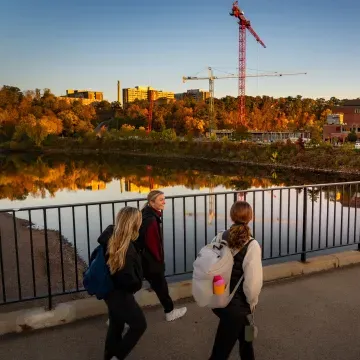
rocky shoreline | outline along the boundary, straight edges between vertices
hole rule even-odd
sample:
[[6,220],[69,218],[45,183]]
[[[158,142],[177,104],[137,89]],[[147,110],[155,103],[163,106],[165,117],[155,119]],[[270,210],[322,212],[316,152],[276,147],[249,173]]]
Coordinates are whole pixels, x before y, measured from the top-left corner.
[[[15,218],[15,227],[13,216],[4,212],[0,214],[0,244],[1,248],[0,259],[0,305],[9,302],[36,297],[44,297],[48,296],[48,278],[47,261],[49,263],[51,290],[51,295],[67,292],[71,292],[78,288],[82,288],[82,275],[87,266],[86,262],[76,253],[74,248],[64,237],[60,237],[59,232],[54,230],[47,230],[48,248],[48,257],[46,253],[45,231],[42,229],[37,229],[28,221],[23,219]],[[78,278],[76,282],[76,272]],[[14,228],[16,228],[16,237]]]

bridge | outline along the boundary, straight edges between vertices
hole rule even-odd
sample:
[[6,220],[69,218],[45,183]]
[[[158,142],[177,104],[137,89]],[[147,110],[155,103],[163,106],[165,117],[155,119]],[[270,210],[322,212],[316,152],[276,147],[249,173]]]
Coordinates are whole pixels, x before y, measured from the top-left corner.
[[[261,295],[255,321],[259,327],[259,336],[255,344],[256,355],[258,359],[275,360],[359,360],[360,344],[357,339],[360,329],[360,289],[359,284],[360,266],[307,276],[295,280],[276,282],[265,286]],[[207,359],[211,350],[217,323],[216,317],[207,309],[201,309],[191,302],[187,302],[188,313],[184,318],[172,323],[164,322],[162,308],[149,308],[145,312],[148,323],[148,329],[130,356],[128,360],[165,360]],[[0,358],[12,360],[61,360],[65,359],[78,360],[101,360],[106,330],[106,316],[100,316],[71,324],[19,335],[8,335],[0,339]],[[237,346],[230,359],[238,359]]]
[[[167,274],[171,282],[189,279],[193,261],[200,247],[212,239],[215,234],[230,224],[228,214],[232,202],[240,198],[248,201],[255,211],[252,232],[262,246],[264,265],[283,267],[289,264],[311,264],[314,255],[334,254],[345,249],[358,256],[360,238],[359,213],[360,201],[359,182],[350,182],[281,188],[255,189],[243,191],[168,197],[164,218],[164,228]],[[82,288],[82,271],[86,266],[91,251],[96,245],[96,238],[106,225],[112,222],[117,210],[125,205],[141,207],[144,199],[131,199],[109,202],[0,210],[0,330],[8,313],[41,306],[49,310],[69,300],[86,298]],[[259,359],[359,359],[360,348],[353,339],[359,332],[360,321],[358,276],[360,268],[356,266],[335,271],[266,284],[263,292],[257,315],[260,334],[256,346]],[[5,334],[0,341],[0,359],[63,359],[71,355],[71,359],[100,359],[106,328],[106,317],[101,316],[66,325],[19,335]],[[217,321],[210,311],[203,309],[188,301],[189,312],[186,318],[170,324],[164,322],[162,311],[157,308],[145,309],[149,327],[147,332],[132,354],[130,359],[205,359],[209,354]],[[208,222],[208,209],[210,200],[214,205],[214,222]]]

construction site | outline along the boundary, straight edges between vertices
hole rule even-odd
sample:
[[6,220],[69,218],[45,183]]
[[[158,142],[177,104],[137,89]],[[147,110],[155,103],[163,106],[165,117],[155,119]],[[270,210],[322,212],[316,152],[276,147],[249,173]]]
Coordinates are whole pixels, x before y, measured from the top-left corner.
[[[248,120],[246,112],[246,78],[253,78],[280,77],[287,76],[306,75],[306,72],[299,72],[287,73],[278,71],[274,72],[262,72],[255,74],[247,74],[247,32],[251,35],[262,48],[267,48],[264,42],[252,27],[251,22],[245,15],[243,10],[239,6],[238,1],[234,1],[229,15],[237,21],[238,41],[238,52],[237,67],[235,72],[220,76],[214,74],[214,68],[207,66],[208,76],[182,76],[182,82],[185,83],[191,81],[208,81],[209,86],[208,90],[194,89],[187,90],[186,92],[176,94],[170,91],[159,90],[149,86],[137,86],[133,88],[127,88],[121,89],[120,81],[117,82],[117,102],[123,106],[124,108],[134,101],[144,100],[149,102],[147,125],[147,130],[149,133],[152,129],[154,102],[161,103],[166,103],[187,98],[192,98],[197,101],[206,101],[209,107],[208,110],[209,115],[208,134],[214,132],[221,137],[221,129],[216,128],[214,103],[215,95],[215,80],[238,79],[238,116],[234,130],[240,127],[248,127]],[[84,90],[81,97],[86,99]]]

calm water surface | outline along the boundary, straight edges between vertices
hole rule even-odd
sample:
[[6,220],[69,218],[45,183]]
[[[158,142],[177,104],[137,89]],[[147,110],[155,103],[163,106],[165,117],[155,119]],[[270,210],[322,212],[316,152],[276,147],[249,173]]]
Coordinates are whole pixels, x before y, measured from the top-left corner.
[[[114,205],[96,205],[69,207],[46,210],[47,227],[58,231],[76,247],[80,255],[87,260],[102,229],[113,222],[114,213],[125,204],[142,207],[147,193],[152,189],[161,189],[169,197],[164,214],[164,234],[168,275],[191,270],[192,263],[199,248],[212,239],[217,232],[228,227],[231,222],[228,216],[233,199],[246,199],[254,208],[255,217],[252,226],[254,236],[261,243],[264,259],[274,259],[297,253],[302,250],[304,234],[303,229],[306,220],[306,248],[315,250],[331,245],[351,244],[359,240],[360,232],[358,208],[360,206],[360,194],[357,186],[323,188],[315,187],[310,189],[306,197],[307,212],[304,217],[304,197],[302,189],[274,189],[288,186],[357,180],[352,178],[291,171],[277,171],[273,169],[173,160],[158,160],[116,155],[103,157],[99,156],[76,157],[56,156],[40,157],[29,155],[16,155],[1,159],[0,192],[0,209],[19,209],[15,216],[29,220],[29,212],[20,210],[25,207],[83,204],[91,202],[116,201]],[[31,221],[37,227],[44,228],[44,212],[40,210],[31,210]],[[219,195],[216,193],[236,190],[237,194]],[[195,195],[185,199],[178,195]]]

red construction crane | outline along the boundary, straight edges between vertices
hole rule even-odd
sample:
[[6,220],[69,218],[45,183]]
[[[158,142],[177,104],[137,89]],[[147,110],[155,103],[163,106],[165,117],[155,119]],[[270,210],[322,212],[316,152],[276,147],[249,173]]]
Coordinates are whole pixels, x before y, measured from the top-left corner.
[[245,117],[246,115],[245,101],[246,75],[246,30],[248,30],[255,38],[257,42],[265,48],[267,48],[263,42],[253,29],[251,26],[250,21],[245,18],[244,13],[238,6],[238,1],[233,2],[232,12],[229,14],[237,19],[238,19],[239,29],[239,79],[238,83],[239,107],[239,125],[246,125]]

